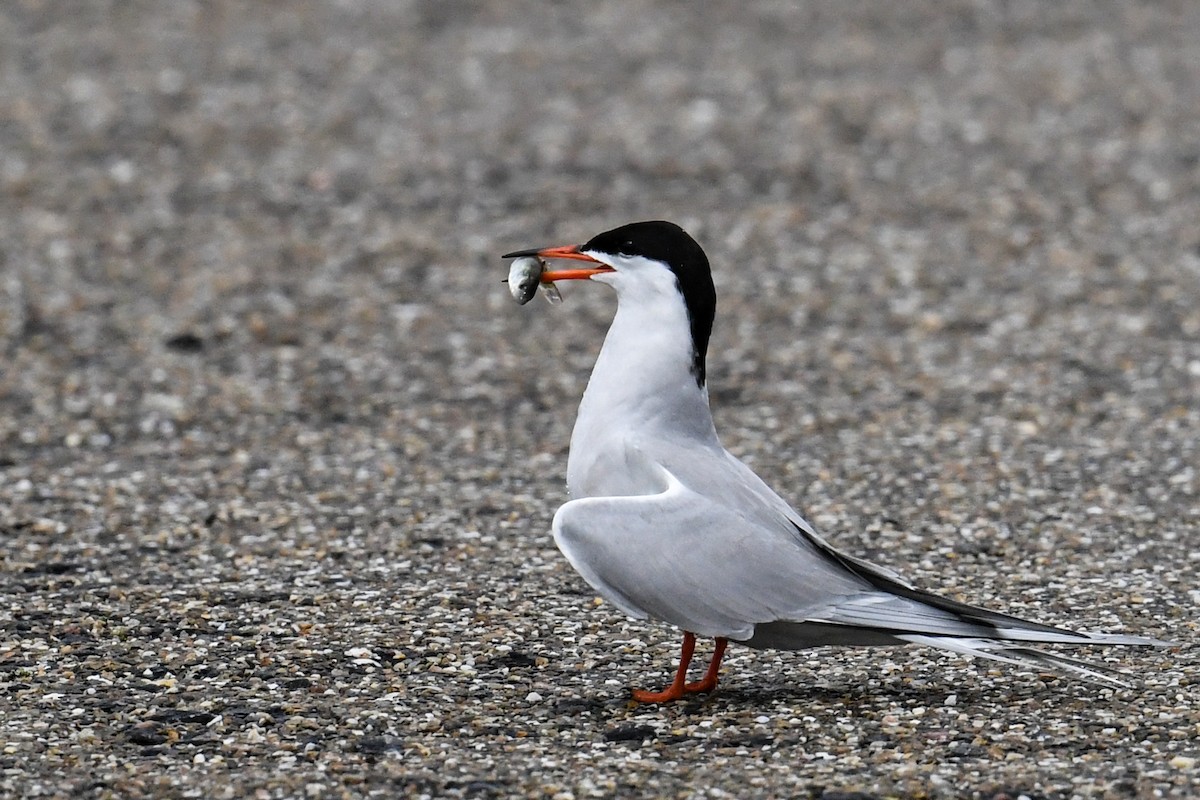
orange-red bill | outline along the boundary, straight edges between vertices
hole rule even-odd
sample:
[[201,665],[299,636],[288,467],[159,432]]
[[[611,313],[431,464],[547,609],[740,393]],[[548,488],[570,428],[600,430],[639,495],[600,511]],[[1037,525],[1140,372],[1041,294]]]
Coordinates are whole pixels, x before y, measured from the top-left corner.
[[545,283],[563,280],[574,280],[587,279],[594,275],[615,270],[581,251],[579,245],[566,245],[561,246],[527,250],[505,254],[505,258],[512,257],[534,255],[544,259],[566,259],[583,261],[593,263],[596,267],[554,270],[548,270],[542,273],[541,282]]
[[553,270],[544,271],[540,277],[541,282],[547,283],[565,280],[573,280],[588,279],[594,275],[613,271],[611,267],[605,266],[596,268]]

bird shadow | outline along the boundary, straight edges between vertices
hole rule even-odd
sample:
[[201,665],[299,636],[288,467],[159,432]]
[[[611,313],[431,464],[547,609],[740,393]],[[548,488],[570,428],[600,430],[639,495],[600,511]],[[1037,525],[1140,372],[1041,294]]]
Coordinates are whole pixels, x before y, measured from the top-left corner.
[[800,684],[779,682],[755,685],[721,685],[714,693],[690,695],[673,703],[660,705],[636,703],[628,689],[619,694],[597,694],[578,699],[576,711],[584,709],[594,713],[604,711],[615,715],[634,710],[642,712],[660,709],[666,714],[737,711],[772,708],[782,703],[803,707],[834,706],[851,710],[860,707],[877,707],[882,698],[914,706],[942,705],[953,694],[955,704],[962,706],[1015,702],[1021,698],[1009,692],[934,683],[915,685],[898,680],[867,686],[856,683],[836,683]]
[[735,707],[760,707],[784,701],[800,704],[825,704],[851,707],[866,704],[876,705],[882,697],[921,705],[942,704],[949,695],[957,695],[957,703],[964,704],[978,701],[987,697],[994,701],[999,698],[994,693],[986,694],[980,690],[934,683],[917,686],[897,681],[873,685],[824,683],[803,685],[784,683],[754,686],[738,685],[723,686],[708,699],[712,705]]

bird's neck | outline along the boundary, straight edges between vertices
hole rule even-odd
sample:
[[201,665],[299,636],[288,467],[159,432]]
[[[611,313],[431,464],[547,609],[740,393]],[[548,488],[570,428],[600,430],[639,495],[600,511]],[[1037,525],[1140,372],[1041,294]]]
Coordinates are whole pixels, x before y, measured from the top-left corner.
[[568,465],[568,485],[573,497],[638,493],[621,484],[626,479],[642,485],[629,471],[629,447],[641,447],[656,440],[683,440],[698,444],[718,444],[705,387],[700,384],[694,370],[694,349],[685,307],[676,298],[639,298],[636,303],[620,302],[582,399],[572,439]]

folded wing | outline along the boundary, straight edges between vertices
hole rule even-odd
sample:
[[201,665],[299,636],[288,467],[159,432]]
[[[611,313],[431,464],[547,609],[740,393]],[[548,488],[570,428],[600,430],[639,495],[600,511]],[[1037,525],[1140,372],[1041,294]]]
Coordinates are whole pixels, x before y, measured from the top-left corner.
[[[1143,637],[1077,633],[974,607],[916,589],[891,571],[839,552],[816,534],[806,522],[730,455],[735,466],[721,465],[727,470],[746,470],[737,481],[720,483],[753,497],[724,496],[693,490],[673,472],[661,466],[662,490],[658,494],[584,498],[566,503],[554,517],[554,539],[571,563],[600,594],[633,617],[659,619],[702,636],[722,636],[754,646],[794,649],[824,645],[923,644],[1008,662],[1069,672],[1084,678],[1114,682],[1113,669],[1026,647],[1027,643],[1112,644],[1167,644]],[[694,465],[679,468],[686,480]]]

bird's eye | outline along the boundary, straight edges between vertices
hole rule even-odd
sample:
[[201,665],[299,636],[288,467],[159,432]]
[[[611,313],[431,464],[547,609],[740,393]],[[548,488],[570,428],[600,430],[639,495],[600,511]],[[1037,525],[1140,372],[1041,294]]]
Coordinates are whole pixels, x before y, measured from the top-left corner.
[[630,256],[634,255],[634,245],[632,241],[626,241],[621,244],[620,249],[620,255],[626,256]]

